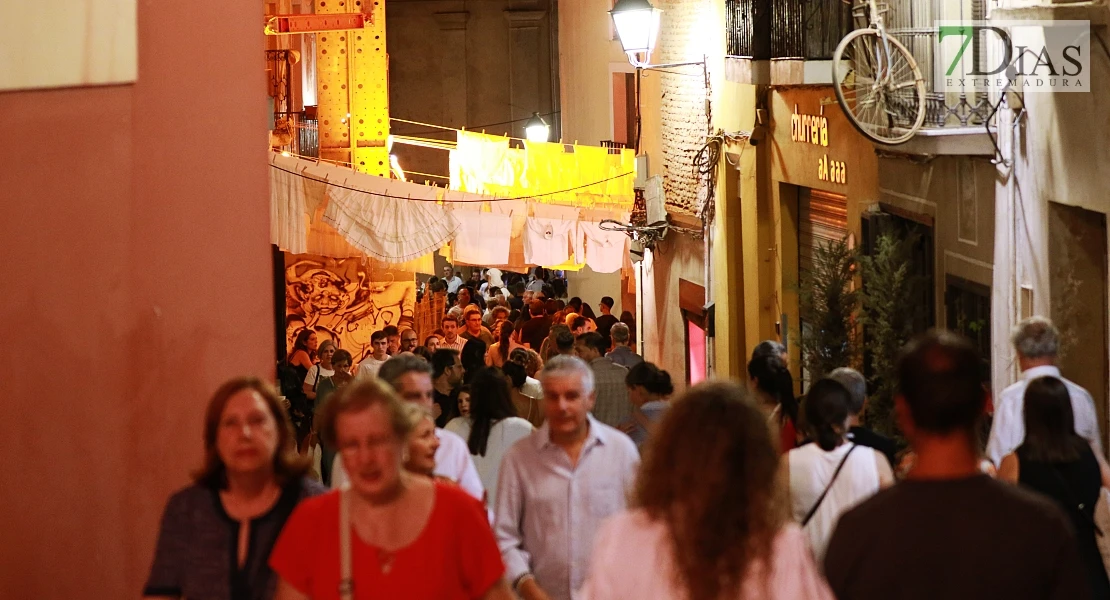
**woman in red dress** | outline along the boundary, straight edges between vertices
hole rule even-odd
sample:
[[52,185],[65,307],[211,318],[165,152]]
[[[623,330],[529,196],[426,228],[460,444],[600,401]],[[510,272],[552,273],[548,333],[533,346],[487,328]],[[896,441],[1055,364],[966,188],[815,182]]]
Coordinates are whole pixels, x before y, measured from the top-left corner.
[[373,379],[350,385],[331,398],[318,419],[321,436],[339,451],[351,482],[350,490],[338,491],[302,503],[290,517],[270,557],[270,565],[280,579],[276,600],[465,599],[511,600],[509,585],[503,580],[504,566],[484,508],[459,488],[404,470],[406,443],[413,427],[401,401],[386,384]]

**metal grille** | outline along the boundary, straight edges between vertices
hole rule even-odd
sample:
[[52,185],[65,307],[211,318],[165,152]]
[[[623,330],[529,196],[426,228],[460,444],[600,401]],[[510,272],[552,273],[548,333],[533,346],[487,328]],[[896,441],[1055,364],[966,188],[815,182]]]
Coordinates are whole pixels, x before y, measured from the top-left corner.
[[279,112],[274,114],[275,122],[275,134],[284,134],[290,143],[278,147],[284,150],[300,156],[311,157],[319,157],[319,141],[318,124],[315,118],[307,116],[305,112]]
[[726,0],[726,23],[727,55],[737,57],[750,58],[756,60],[765,60],[771,57],[771,46],[769,21],[771,17],[771,0]]
[[774,0],[771,11],[771,58],[791,58],[811,60],[830,60],[838,43],[852,29],[851,6],[841,0]]
[[[935,54],[937,39],[935,20],[952,12],[948,6],[943,13],[939,0],[901,0],[891,3],[884,17],[888,32],[902,42],[914,57],[925,79],[927,93],[925,127],[948,127],[982,125],[992,110],[986,91],[969,86],[957,92],[938,92]],[[960,19],[985,19],[985,0],[960,0],[957,13]],[[981,43],[977,38],[974,42],[976,47]]]

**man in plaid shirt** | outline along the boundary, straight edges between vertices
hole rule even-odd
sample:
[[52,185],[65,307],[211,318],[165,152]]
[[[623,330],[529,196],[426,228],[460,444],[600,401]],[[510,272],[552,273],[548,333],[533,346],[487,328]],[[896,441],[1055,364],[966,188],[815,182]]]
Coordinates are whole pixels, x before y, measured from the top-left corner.
[[628,371],[626,367],[617,364],[604,355],[607,345],[603,336],[596,332],[589,332],[577,336],[575,349],[578,356],[588,363],[595,376],[596,403],[592,412],[596,420],[613,427],[617,427],[631,416],[632,408],[629,398],[625,381]]

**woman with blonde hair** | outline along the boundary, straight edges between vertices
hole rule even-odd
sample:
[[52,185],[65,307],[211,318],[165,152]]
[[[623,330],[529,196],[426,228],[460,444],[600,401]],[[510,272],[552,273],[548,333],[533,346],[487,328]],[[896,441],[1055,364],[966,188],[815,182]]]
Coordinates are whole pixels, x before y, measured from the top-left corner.
[[349,385],[332,397],[320,416],[319,430],[324,439],[338,449],[351,486],[304,503],[291,516],[270,557],[270,566],[280,578],[277,600],[338,600],[342,590],[349,590],[361,597],[402,598],[417,600],[452,598],[509,600],[512,594],[503,578],[505,569],[483,507],[460,488],[407,470],[404,465],[413,425],[401,400],[388,385],[376,377]]
[[277,581],[266,565],[270,551],[294,507],[306,498],[326,492],[325,488],[305,476],[309,467],[307,459],[296,454],[292,426],[275,389],[258,378],[244,377],[229,380],[215,392],[206,409],[204,423],[204,464],[194,475],[194,483],[173,495],[165,507],[152,567],[142,594],[144,598],[234,598],[273,599]]
[[[762,414],[746,389],[733,383],[711,382],[696,385],[673,405],[655,432],[642,462],[633,499],[633,509],[609,518],[595,538],[589,575],[582,594],[590,600],[649,599],[717,600],[747,598],[794,600],[833,600],[833,595],[820,575],[800,529],[785,519],[776,494],[778,454]],[[628,568],[633,563],[647,568]]]

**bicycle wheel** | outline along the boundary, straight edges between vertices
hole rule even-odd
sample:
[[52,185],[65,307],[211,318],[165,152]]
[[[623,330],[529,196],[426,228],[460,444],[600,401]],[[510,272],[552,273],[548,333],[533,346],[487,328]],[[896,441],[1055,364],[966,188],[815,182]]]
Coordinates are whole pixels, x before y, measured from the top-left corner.
[[840,42],[833,55],[833,82],[838,102],[854,127],[866,137],[879,144],[896,145],[909,141],[923,125],[926,111],[926,94],[924,78],[914,58],[902,43],[890,35],[881,36],[875,28],[854,30]]

